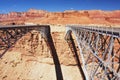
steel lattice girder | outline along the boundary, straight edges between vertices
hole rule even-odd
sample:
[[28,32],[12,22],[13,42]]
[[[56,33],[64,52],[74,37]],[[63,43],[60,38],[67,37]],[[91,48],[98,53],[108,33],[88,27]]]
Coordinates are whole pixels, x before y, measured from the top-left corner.
[[[76,40],[78,44],[79,50],[80,48],[80,53],[82,61],[83,70],[87,80],[95,80],[96,78],[103,79],[111,79],[111,80],[120,78],[120,28],[114,28],[98,27],[93,27],[89,26],[85,27],[86,26],[82,26],[76,25],[78,26],[73,25],[69,25],[68,27],[67,25],[66,41],[67,39],[68,33],[69,31],[73,32],[76,38]],[[98,76],[99,73],[102,77]],[[95,69],[92,69],[93,68]]]
[[31,31],[32,30],[38,30],[36,31],[40,32],[41,36],[46,40],[49,39],[50,31],[50,26],[48,25],[7,25],[5,26],[0,26],[0,49],[2,52],[1,54],[0,52],[0,57],[2,57],[5,53],[12,45],[16,43],[17,39],[18,40],[27,33]]

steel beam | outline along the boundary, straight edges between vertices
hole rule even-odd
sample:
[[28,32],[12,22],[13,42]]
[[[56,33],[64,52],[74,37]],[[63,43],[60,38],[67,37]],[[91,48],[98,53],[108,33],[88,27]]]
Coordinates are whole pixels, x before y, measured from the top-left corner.
[[40,33],[44,39],[48,39],[49,34],[48,36],[49,33],[50,35],[50,26],[48,25],[5,25],[7,26],[0,25],[0,48],[2,51],[0,54],[0,59],[2,57],[9,48],[17,42],[17,40],[18,40],[27,33],[31,31],[31,30],[35,30],[40,32]]
[[120,28],[118,27],[111,28],[111,27],[88,26],[76,25],[67,25],[66,31],[67,36],[68,35],[68,39],[70,35],[67,34],[70,30],[75,35],[77,44],[78,44],[80,52],[82,63],[83,70],[86,78],[86,80],[97,80],[95,79],[104,80],[116,80],[120,79]]

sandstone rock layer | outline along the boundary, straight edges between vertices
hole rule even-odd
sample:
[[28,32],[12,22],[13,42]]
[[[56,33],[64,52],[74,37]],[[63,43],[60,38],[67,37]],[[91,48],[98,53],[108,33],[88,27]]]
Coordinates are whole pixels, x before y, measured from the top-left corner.
[[120,10],[110,11],[94,10],[85,10],[81,11],[69,10],[62,12],[50,12],[43,10],[39,10],[31,9],[26,12],[11,12],[7,14],[0,14],[0,24],[4,24],[6,25],[14,23],[17,24],[33,23],[42,24],[97,24],[112,25],[119,25],[120,23]]

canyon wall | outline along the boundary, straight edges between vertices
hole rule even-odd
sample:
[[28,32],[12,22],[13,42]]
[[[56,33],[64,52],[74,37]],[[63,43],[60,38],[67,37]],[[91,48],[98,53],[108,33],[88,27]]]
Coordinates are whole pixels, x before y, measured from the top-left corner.
[[0,14],[0,24],[4,24],[6,25],[14,23],[17,24],[33,23],[40,24],[98,24],[113,25],[119,25],[120,23],[120,10],[113,11],[109,11],[95,10],[85,10],[79,11],[71,10],[67,10],[63,12],[50,12],[43,10],[39,10],[31,9],[26,12],[11,12],[7,14]]

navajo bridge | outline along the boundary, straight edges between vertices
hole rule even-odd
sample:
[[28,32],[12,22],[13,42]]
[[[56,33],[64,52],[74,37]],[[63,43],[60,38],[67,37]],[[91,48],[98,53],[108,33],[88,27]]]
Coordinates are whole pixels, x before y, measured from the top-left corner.
[[[66,35],[62,37],[65,37],[66,43],[68,43],[69,46],[73,54],[77,55],[80,54],[80,61],[78,57],[77,59],[78,63],[80,63],[79,65],[82,76],[84,80],[120,80],[120,28],[116,27],[112,27],[96,26],[92,26],[74,25],[67,25],[66,28]],[[24,35],[32,30],[37,30],[41,35],[44,40],[45,40],[46,44],[50,50],[55,65],[56,73],[59,73],[59,75],[56,74],[56,79],[59,80],[63,80],[62,72],[61,69],[56,50],[51,36],[50,26],[48,25],[8,25],[6,26],[0,26],[0,58],[2,58],[7,51]],[[77,45],[78,47],[75,46]]]

